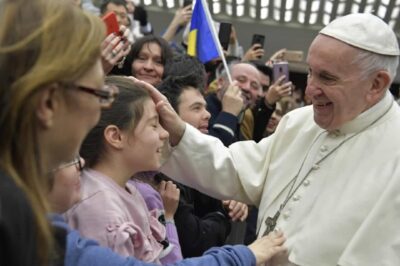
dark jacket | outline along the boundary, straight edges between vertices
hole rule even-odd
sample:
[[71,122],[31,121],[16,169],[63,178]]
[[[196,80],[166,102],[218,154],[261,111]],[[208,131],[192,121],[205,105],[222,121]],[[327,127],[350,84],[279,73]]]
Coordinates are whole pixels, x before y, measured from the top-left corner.
[[200,256],[207,250],[212,247],[222,246],[230,232],[231,227],[230,223],[230,219],[222,205],[221,201],[208,196],[194,189],[188,187],[181,184],[177,184],[180,190],[180,199],[178,207],[174,217],[180,241],[183,257],[193,257]]
[[180,190],[180,196],[178,206],[174,216],[175,223],[177,230],[182,253],[184,258],[200,256],[207,250],[212,247],[222,246],[230,232],[231,227],[230,222],[230,218],[222,205],[221,201],[206,195],[196,190],[174,181],[162,173],[158,173],[155,178],[156,181],[167,180],[173,181]]

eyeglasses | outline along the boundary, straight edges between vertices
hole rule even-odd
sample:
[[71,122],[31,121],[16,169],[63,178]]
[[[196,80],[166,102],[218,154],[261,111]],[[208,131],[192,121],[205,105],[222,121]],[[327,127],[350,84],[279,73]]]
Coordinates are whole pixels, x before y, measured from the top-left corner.
[[84,86],[78,85],[73,85],[80,90],[98,97],[102,108],[109,108],[112,104],[119,92],[118,87],[117,87],[113,85],[104,85],[102,89],[95,89]]
[[81,172],[83,170],[83,166],[81,157],[78,154],[73,160],[73,161],[62,164],[58,167],[53,170],[53,172],[69,167],[74,165],[75,166],[77,171]]

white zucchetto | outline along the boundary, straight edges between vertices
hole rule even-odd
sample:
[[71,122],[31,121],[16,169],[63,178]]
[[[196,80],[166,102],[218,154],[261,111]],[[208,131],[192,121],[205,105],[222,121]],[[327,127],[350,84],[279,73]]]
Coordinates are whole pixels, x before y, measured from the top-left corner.
[[397,38],[393,30],[383,20],[376,16],[368,13],[358,13],[356,14],[351,14],[335,19],[320,31],[320,34],[326,35],[332,37],[348,44],[377,54],[393,56],[399,56],[400,52]]

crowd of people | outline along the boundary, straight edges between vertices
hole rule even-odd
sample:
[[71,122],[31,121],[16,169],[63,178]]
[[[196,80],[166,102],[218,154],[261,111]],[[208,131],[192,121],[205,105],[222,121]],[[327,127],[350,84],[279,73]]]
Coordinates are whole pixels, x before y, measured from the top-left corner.
[[[179,8],[162,36],[156,36],[145,9],[133,0],[0,0],[0,265],[222,265],[287,265],[310,266],[399,265],[400,261],[400,204],[400,158],[395,139],[400,132],[400,108],[389,91],[397,71],[400,53],[397,36],[384,21],[372,14],[350,14],[336,19],[323,28],[312,42],[307,56],[308,72],[306,88],[300,88],[284,75],[274,76],[273,65],[282,59],[282,50],[263,62],[264,50],[257,43],[244,52],[233,28],[228,49],[224,52],[229,65],[225,69],[219,57],[204,64],[186,53],[186,41],[193,5]],[[119,31],[108,33],[103,18],[111,12],[116,15]],[[183,43],[174,41],[182,34]]]

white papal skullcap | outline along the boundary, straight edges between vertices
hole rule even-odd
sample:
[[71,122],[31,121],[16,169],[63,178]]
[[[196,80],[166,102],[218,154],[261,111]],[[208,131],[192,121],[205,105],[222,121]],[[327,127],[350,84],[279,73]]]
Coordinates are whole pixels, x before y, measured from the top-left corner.
[[395,34],[388,24],[387,24],[377,16],[366,13],[359,13],[357,14],[352,14],[337,18],[321,30],[320,33],[334,38],[351,45],[378,54],[394,56],[399,56],[400,54],[398,42]]

